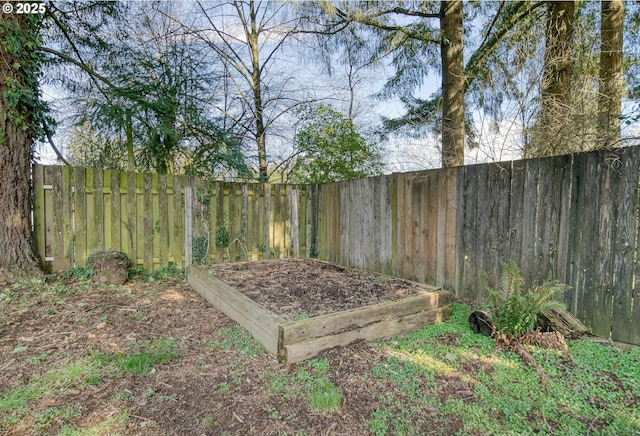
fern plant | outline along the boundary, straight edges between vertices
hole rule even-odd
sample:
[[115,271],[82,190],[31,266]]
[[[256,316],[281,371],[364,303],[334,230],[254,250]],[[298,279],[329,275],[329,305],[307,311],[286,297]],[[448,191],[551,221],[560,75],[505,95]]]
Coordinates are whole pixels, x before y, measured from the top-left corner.
[[569,287],[565,284],[554,281],[548,281],[539,286],[526,287],[520,270],[515,262],[511,260],[504,263],[499,289],[488,293],[487,300],[492,312],[495,325],[496,333],[503,334],[516,338],[521,337],[527,333],[533,331],[540,314],[548,310],[564,310],[564,305],[558,300]]

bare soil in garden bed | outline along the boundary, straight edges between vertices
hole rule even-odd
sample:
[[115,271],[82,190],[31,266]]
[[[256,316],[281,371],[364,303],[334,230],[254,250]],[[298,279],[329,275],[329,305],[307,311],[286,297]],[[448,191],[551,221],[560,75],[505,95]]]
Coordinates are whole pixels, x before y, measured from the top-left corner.
[[228,263],[204,266],[203,268],[244,295],[276,314],[288,319],[304,316],[313,317],[366,306],[388,301],[393,301],[426,291],[425,288],[411,282],[376,273],[361,271],[311,259],[283,259],[257,262]]

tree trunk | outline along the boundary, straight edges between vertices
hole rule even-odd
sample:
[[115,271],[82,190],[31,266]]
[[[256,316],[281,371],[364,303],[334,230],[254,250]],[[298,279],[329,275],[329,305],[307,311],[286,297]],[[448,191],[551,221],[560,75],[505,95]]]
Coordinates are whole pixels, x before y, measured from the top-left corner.
[[601,1],[601,39],[598,108],[598,133],[600,144],[604,147],[619,146],[621,137],[620,128],[620,119],[623,88],[623,76],[622,53],[624,18],[624,2],[621,0]]
[[250,3],[250,21],[251,29],[249,35],[249,49],[251,54],[252,66],[251,77],[252,75],[252,88],[254,96],[254,113],[256,125],[256,138],[258,154],[259,176],[259,181],[267,181],[268,176],[267,169],[266,138],[266,130],[264,122],[262,92],[260,56],[259,36],[257,26],[257,18],[253,0]]
[[158,158],[156,171],[160,174],[166,174],[170,172],[171,166],[173,161],[172,156],[178,147],[180,138],[178,132],[176,131],[177,117],[176,97],[173,96],[165,102],[165,108],[162,115],[161,122],[161,128],[162,136],[160,154]]
[[549,3],[547,20],[544,63],[541,87],[540,115],[536,126],[534,130],[532,144],[525,152],[525,157],[551,156],[573,151],[566,149],[566,142],[561,139],[570,127],[571,111],[570,99],[572,68],[573,60],[572,50],[574,15],[575,10],[573,1],[554,1]]
[[442,161],[443,167],[452,167],[464,165],[464,139],[465,135],[464,120],[464,94],[465,84],[463,50],[463,6],[461,0],[442,1],[440,7],[441,45],[442,75]]
[[579,320],[568,312],[564,310],[548,310],[541,313],[535,326],[543,331],[560,332],[564,337],[571,338],[578,338],[589,333],[589,329]]
[[128,161],[127,170],[130,171],[135,171],[135,161],[133,139],[132,114],[132,110],[127,108],[126,113],[126,126],[127,148],[127,163]]
[[[0,30],[3,35],[0,45],[0,108],[0,177],[0,276],[0,282],[11,281],[40,273],[38,261],[33,249],[30,217],[32,201],[31,172],[32,149],[35,132],[34,114],[38,112],[38,103],[37,78],[39,63],[33,53],[33,46],[37,47],[38,32],[32,16],[15,14],[4,14],[3,20],[0,24]],[[32,47],[30,51],[25,48],[29,45]]]
[[493,337],[495,333],[495,324],[492,317],[490,312],[486,310],[476,310],[471,313],[468,320],[469,325],[473,331],[477,334],[479,333],[487,337]]

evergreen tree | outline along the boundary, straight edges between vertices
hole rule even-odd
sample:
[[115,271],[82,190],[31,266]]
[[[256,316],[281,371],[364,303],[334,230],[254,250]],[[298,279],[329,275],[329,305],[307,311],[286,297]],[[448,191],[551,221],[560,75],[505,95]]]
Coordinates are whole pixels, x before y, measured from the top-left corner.
[[41,43],[40,36],[41,16],[37,14],[4,14],[0,27],[0,114],[0,242],[2,248],[0,252],[0,283],[28,277],[39,274],[38,258],[33,251],[30,215],[31,211],[31,183],[30,179],[34,140],[40,135],[46,108],[41,102],[38,86],[42,58],[38,50]]
[[[238,143],[230,133],[219,127],[212,108],[214,103],[212,90],[220,78],[217,64],[210,61],[208,48],[180,30],[174,19],[181,11],[180,4],[169,2],[132,5],[128,11],[129,26],[122,26],[114,36],[104,35],[104,45],[84,44],[77,51],[64,45],[60,52],[48,51],[70,62],[86,74],[79,79],[66,81],[62,84],[72,95],[73,107],[78,108],[76,116],[79,125],[88,125],[114,146],[127,147],[128,170],[156,171],[160,173],[190,171],[198,173],[215,172],[225,167],[224,174],[248,176],[248,169],[241,156]],[[211,158],[211,162],[201,161],[205,155]]]
[[[340,20],[359,23],[374,29],[378,36],[378,52],[390,55],[396,71],[394,76],[385,84],[384,96],[398,95],[408,108],[408,112],[402,119],[388,122],[386,127],[393,129],[408,125],[420,127],[426,125],[438,126],[442,139],[442,163],[444,167],[462,165],[464,160],[465,121],[463,43],[463,10],[462,1],[453,0],[438,2],[425,1],[420,4],[413,2],[363,2],[354,4],[346,3],[335,8],[335,15]],[[427,104],[414,97],[413,93],[422,86],[426,75],[433,70],[440,70],[442,75],[441,84],[441,94]],[[416,106],[429,111],[415,111]]]
[[598,109],[598,131],[601,145],[605,147],[612,146],[619,146],[621,137],[620,126],[620,121],[622,114],[622,98],[624,86],[623,75],[623,56],[624,2],[620,0],[602,0],[601,5],[601,34],[599,70]]
[[532,157],[561,154],[565,151],[566,144],[563,140],[564,133],[570,129],[571,123],[571,89],[572,71],[574,60],[573,41],[575,10],[574,1],[553,1],[548,4],[548,15],[546,23],[544,64],[540,90],[540,111],[531,146],[525,150],[525,156]]

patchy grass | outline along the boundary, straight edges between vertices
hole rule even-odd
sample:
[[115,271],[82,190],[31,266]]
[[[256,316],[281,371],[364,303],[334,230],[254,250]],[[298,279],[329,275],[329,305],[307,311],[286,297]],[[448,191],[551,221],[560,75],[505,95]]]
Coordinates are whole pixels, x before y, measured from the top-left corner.
[[206,344],[207,348],[214,350],[216,349],[229,350],[233,348],[238,350],[242,354],[246,356],[257,356],[265,354],[266,350],[262,344],[255,340],[253,338],[249,332],[240,325],[236,325],[232,327],[220,329],[216,334],[216,339],[210,341]]
[[339,389],[338,390],[328,378],[324,377],[314,381],[307,386],[307,399],[311,411],[314,412],[328,412],[326,413],[336,412],[340,410],[342,404],[343,396]]
[[80,413],[79,409],[73,405],[64,405],[57,407],[49,407],[33,414],[30,405],[35,402],[45,403],[57,396],[62,396],[74,393],[85,385],[87,380],[97,376],[100,372],[96,365],[86,360],[80,360],[52,370],[41,375],[36,376],[26,383],[17,386],[0,396],[0,428],[21,423],[25,420],[29,421],[35,430],[41,431],[50,428],[53,422],[62,423],[74,417]]
[[[385,406],[378,408],[368,423],[373,434],[405,434],[420,433],[426,422],[416,417],[425,416],[425,409],[432,418],[431,424],[440,422],[444,427],[454,419],[460,420],[460,433],[519,434],[589,434],[637,434],[640,430],[640,355],[639,347],[604,346],[587,339],[569,341],[569,351],[575,361],[564,360],[561,352],[529,347],[534,356],[543,366],[549,377],[548,385],[544,388],[535,370],[527,366],[513,353],[495,348],[493,339],[470,333],[465,325],[469,310],[467,306],[454,303],[454,314],[449,321],[391,341],[378,341],[379,350],[387,355],[383,362],[373,367],[372,373],[376,382],[379,402]],[[450,389],[449,398],[443,398],[443,389]],[[397,395],[387,396],[385,392],[392,390]]]
[[93,355],[93,360],[103,366],[111,364],[123,371],[136,375],[146,375],[152,372],[156,365],[175,358],[179,355],[178,348],[178,344],[172,339],[159,339],[157,340],[140,344],[134,343],[129,346],[133,349],[129,352],[113,354],[105,354],[97,353]]
[[330,365],[326,359],[311,359],[298,365],[298,369],[297,373],[286,376],[275,373],[265,373],[266,377],[269,379],[268,388],[270,392],[281,395],[285,398],[289,399],[296,396],[300,396],[306,403],[310,411],[314,413],[326,413],[328,414],[340,411],[343,399],[343,395],[339,388],[329,379]]
[[427,327],[415,333],[387,340],[365,342],[324,352],[317,358],[287,366],[278,364],[246,331],[210,306],[183,282],[179,271],[170,270],[153,276],[144,274],[123,287],[96,285],[87,280],[81,271],[25,282],[0,290],[0,433],[15,435],[44,434],[77,435],[136,434],[228,434],[307,435],[332,433],[385,435],[472,434],[640,434],[640,348],[597,343],[587,339],[568,341],[572,361],[560,353],[531,346],[527,348],[547,372],[548,383],[543,387],[535,369],[526,365],[513,353],[496,347],[495,340],[471,333],[466,320],[472,308],[453,302],[453,316],[446,322]]

